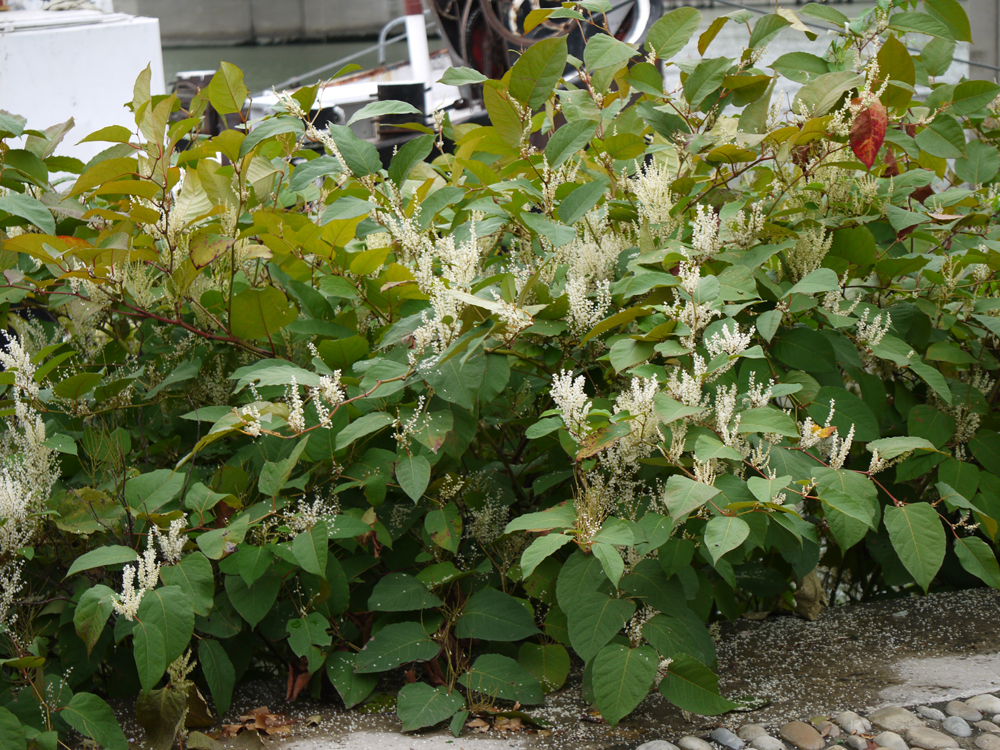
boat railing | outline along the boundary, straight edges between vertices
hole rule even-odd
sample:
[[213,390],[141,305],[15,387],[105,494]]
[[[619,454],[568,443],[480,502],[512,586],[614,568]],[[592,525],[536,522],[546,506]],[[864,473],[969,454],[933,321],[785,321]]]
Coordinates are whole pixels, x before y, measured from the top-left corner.
[[[385,51],[387,47],[405,40],[407,38],[405,33],[389,38],[387,33],[395,26],[401,24],[405,21],[405,17],[401,17],[388,22],[380,32],[378,42],[370,46],[317,68],[295,76],[273,85],[274,89],[279,91],[298,86],[332,69],[338,69],[348,63],[373,53],[377,54],[379,67],[385,63],[386,55]],[[429,30],[436,25],[433,21],[427,24]],[[424,11],[426,15],[429,11]]]

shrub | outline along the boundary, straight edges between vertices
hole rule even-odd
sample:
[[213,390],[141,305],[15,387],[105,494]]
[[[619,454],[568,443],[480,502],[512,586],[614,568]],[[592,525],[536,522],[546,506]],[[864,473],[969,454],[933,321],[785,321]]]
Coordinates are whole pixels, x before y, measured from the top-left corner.
[[[855,22],[820,4],[798,11],[838,26],[827,55],[783,54],[767,73],[754,65],[777,33],[815,33],[793,13],[723,15],[697,42],[704,54],[722,23],[746,24],[750,41],[741,55],[670,62],[697,29],[699,12],[678,8],[655,24],[642,54],[605,34],[592,35],[581,63],[559,39],[530,46],[502,81],[481,81],[492,126],[440,122],[401,147],[384,170],[374,147],[340,126],[319,132],[305,120],[318,88],[303,88],[250,131],[197,136],[205,106],[236,112],[247,94],[238,71],[227,65],[184,112],[174,96],[148,96],[148,74],[135,84],[135,132],[112,126],[86,138],[111,144],[88,164],[52,155],[67,126],[28,132],[22,119],[2,113],[3,311],[14,336],[2,356],[8,427],[3,440],[0,621],[5,632],[0,732],[48,750],[69,727],[114,750],[126,742],[103,696],[137,696],[137,714],[160,748],[171,744],[199,687],[224,715],[237,682],[248,675],[289,675],[289,696],[334,688],[348,708],[369,698],[383,673],[408,668],[397,706],[405,730],[450,720],[456,735],[468,715],[499,699],[533,706],[566,681],[572,653],[584,663],[584,693],[614,725],[654,688],[683,709],[713,715],[735,706],[718,691],[709,621],[793,607],[797,585],[816,594],[818,569],[839,601],[1000,582],[994,545],[1000,519],[1000,440],[996,415],[998,230],[997,85],[983,81],[937,82],[970,26],[953,0],[882,3]],[[683,85],[664,92],[658,64],[677,64]],[[779,78],[802,84],[787,112]],[[355,117],[406,108],[378,103]],[[906,43],[931,37],[915,58]],[[581,75],[556,89],[565,69]]]

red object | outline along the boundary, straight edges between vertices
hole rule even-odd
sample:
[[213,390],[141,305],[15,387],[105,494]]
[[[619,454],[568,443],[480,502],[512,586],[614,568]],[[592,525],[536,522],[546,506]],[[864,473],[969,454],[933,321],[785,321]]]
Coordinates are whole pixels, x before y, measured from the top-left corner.
[[419,15],[423,13],[423,5],[421,0],[405,0],[404,5],[404,14],[409,16],[412,15]]
[[[879,151],[885,139],[887,124],[887,115],[882,103],[876,100],[871,106],[862,110],[855,118],[850,132],[849,139],[852,150],[858,159],[870,170],[876,159]],[[853,99],[852,104],[860,104],[860,99]]]

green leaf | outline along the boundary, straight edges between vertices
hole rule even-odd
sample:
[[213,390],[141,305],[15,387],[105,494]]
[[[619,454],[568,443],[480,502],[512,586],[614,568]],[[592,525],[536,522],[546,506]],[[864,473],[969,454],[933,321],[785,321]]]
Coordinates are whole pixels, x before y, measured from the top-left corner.
[[318,519],[312,527],[298,534],[292,542],[292,551],[300,567],[307,572],[325,579],[328,554],[329,534],[326,522],[322,519]]
[[1000,155],[995,148],[980,140],[974,140],[966,145],[966,156],[955,160],[955,171],[959,178],[973,186],[981,185],[989,182],[995,178],[1000,170]]
[[127,740],[110,706],[99,697],[91,693],[80,692],[75,694],[66,707],[59,714],[69,725],[85,736],[92,739],[106,750],[127,750]]
[[820,117],[829,113],[835,106],[839,104],[847,93],[865,83],[865,77],[848,70],[825,73],[814,78],[804,85],[796,95],[792,105],[793,111],[800,111],[800,107],[804,106],[816,117]]
[[289,620],[286,625],[286,630],[289,635],[288,642],[294,653],[301,657],[309,654],[313,645],[322,648],[330,646],[332,642],[332,636],[328,631],[330,623],[321,613],[314,611],[304,617]]
[[526,642],[521,645],[518,654],[518,662],[523,669],[538,680],[544,693],[549,693],[562,687],[568,676],[570,668],[570,656],[565,647],[557,643],[542,645]]
[[444,605],[442,600],[431,593],[421,581],[409,575],[402,573],[391,573],[380,578],[373,589],[368,601],[369,610],[389,612],[400,612],[427,609]]
[[446,85],[456,86],[471,85],[482,83],[489,79],[479,71],[466,67],[459,67],[455,66],[447,69],[439,82]]
[[785,328],[772,341],[770,351],[773,356],[791,369],[809,372],[834,372],[836,368],[836,359],[832,345],[827,338],[817,331],[807,327]]
[[925,438],[904,436],[900,437],[885,438],[871,441],[867,444],[868,451],[878,450],[880,455],[885,459],[890,460],[906,453],[918,450],[935,451],[935,445]]
[[704,538],[706,548],[714,563],[718,563],[719,559],[728,552],[740,546],[750,534],[750,527],[745,521],[736,516],[723,516],[719,515],[709,520],[705,527]]
[[434,725],[450,718],[465,705],[459,694],[447,692],[444,687],[433,688],[425,683],[416,682],[404,686],[399,692],[397,702],[397,714],[403,723],[402,730],[406,732]]
[[966,155],[966,142],[963,128],[955,118],[945,113],[939,113],[931,123],[916,135],[916,144],[924,151],[939,158],[952,159],[961,157]]
[[703,663],[710,664],[717,660],[714,642],[707,628],[696,615],[685,607],[681,602],[670,611],[674,614],[657,614],[642,626],[642,634],[663,658],[675,658],[680,654],[692,654]]
[[581,550],[577,550],[569,557],[560,570],[556,585],[556,595],[559,606],[565,612],[576,612],[578,607],[578,600],[589,593],[596,592],[601,584],[607,580],[600,561],[592,555],[587,555]]
[[594,72],[603,68],[619,68],[638,53],[633,47],[607,34],[599,33],[589,39],[584,50],[584,63],[588,71]]
[[232,695],[235,683],[235,670],[228,655],[218,641],[208,639],[204,639],[199,642],[198,653],[198,660],[200,664],[220,717],[226,713],[231,705]]
[[414,166],[428,157],[433,149],[434,141],[434,136],[429,134],[422,134],[404,144],[393,157],[388,170],[388,177],[400,188]]
[[255,628],[270,611],[274,604],[281,586],[281,577],[273,571],[270,571],[252,584],[248,586],[240,575],[227,575],[225,579],[225,587],[230,601],[236,610],[251,627]]
[[87,652],[89,656],[100,637],[113,608],[112,604],[115,594],[108,586],[97,584],[82,594],[73,614],[73,619],[75,630],[87,647]]
[[152,750],[169,750],[174,744],[185,717],[187,706],[187,692],[166,687],[137,696],[135,708],[136,720],[144,731],[144,743]]
[[354,668],[355,664],[353,655],[348,652],[336,651],[329,654],[326,663],[326,672],[328,677],[343,701],[348,710],[367,698],[373,692],[379,681],[379,676],[375,674],[356,674]]
[[376,432],[393,423],[395,418],[384,412],[374,412],[360,416],[337,435],[336,444],[336,450],[342,450],[350,445],[355,441],[372,433]]
[[528,548],[522,553],[521,562],[522,576],[526,578],[531,575],[540,563],[565,545],[573,541],[573,537],[562,534],[549,534],[536,538]]
[[647,360],[654,353],[655,342],[640,341],[629,338],[625,338],[613,343],[609,353],[609,359],[616,372],[620,373]]
[[440,646],[429,638],[422,625],[416,622],[404,622],[387,625],[376,633],[355,656],[355,671],[360,674],[388,671],[402,665],[420,661],[427,661],[436,657],[440,652]]
[[659,662],[656,651],[648,646],[641,646],[635,649],[619,644],[608,644],[595,656],[593,663],[593,688],[597,706],[603,718],[612,726],[631,713],[648,694],[656,674]]
[[118,545],[113,545],[92,550],[77,558],[70,567],[65,577],[69,577],[79,572],[96,568],[125,563],[135,563],[138,559],[138,554],[130,548]]
[[420,455],[413,456],[409,455],[403,455],[396,460],[395,473],[400,486],[415,503],[419,501],[430,482],[431,472],[430,464],[424,456]]
[[434,544],[453,553],[457,554],[462,538],[462,519],[459,510],[452,502],[443,507],[428,512],[425,518],[424,527]]
[[605,574],[616,588],[624,572],[624,562],[619,552],[612,545],[600,542],[595,542],[591,548],[592,554],[599,559]]
[[671,516],[675,519],[679,519],[704,506],[707,502],[720,493],[720,490],[712,486],[692,480],[682,475],[677,474],[668,478],[662,500],[663,499]]
[[480,353],[466,358],[461,355],[454,356],[441,363],[438,367],[425,373],[425,380],[435,390],[437,395],[446,401],[467,409],[472,409],[478,400],[478,390],[483,381],[486,368],[486,357]]
[[27,194],[10,192],[7,196],[0,197],[0,211],[25,219],[40,229],[46,234],[54,235],[56,231],[55,221],[48,209],[41,201]]
[[637,605],[626,599],[614,599],[607,595],[590,591],[580,594],[575,600],[574,616],[569,619],[569,636],[570,642],[578,656],[587,663],[622,629],[635,612]]
[[854,439],[861,441],[877,440],[880,435],[879,425],[872,411],[864,401],[854,394],[841,387],[823,386],[817,394],[813,402],[807,407],[807,411],[817,425],[825,425],[830,412],[830,405],[833,404],[834,408],[831,424],[836,427],[840,436],[845,437],[853,425],[855,430]]
[[573,528],[576,523],[576,511],[570,503],[564,503],[547,510],[523,515],[516,518],[509,522],[502,533],[509,534],[518,531],[545,531],[555,528]]
[[348,126],[332,125],[328,126],[331,136],[341,153],[348,167],[356,177],[362,177],[380,172],[381,162],[377,149],[372,143],[358,138]]
[[477,659],[470,670],[459,678],[459,682],[469,690],[484,696],[491,696],[505,700],[515,701],[528,705],[536,705],[544,702],[543,692],[539,681],[527,671],[515,660],[498,654],[484,654]]
[[527,48],[510,70],[509,87],[510,95],[533,111],[541,107],[549,97],[561,77],[566,66],[567,56],[567,37],[559,36],[536,41]]
[[924,0],[924,7],[929,15],[947,27],[952,38],[958,41],[973,42],[969,20],[965,10],[957,0]]
[[[27,750],[27,743],[25,735],[24,727],[18,718],[6,708],[0,707],[0,750]],[[0,128],[4,124],[0,121]]]
[[679,653],[674,656],[667,675],[659,685],[660,692],[672,703],[681,709],[706,716],[714,716],[736,708],[736,704],[721,696],[718,686],[718,678],[711,670],[695,658],[687,654]]
[[699,106],[706,97],[721,86],[727,72],[733,63],[731,58],[719,58],[703,59],[688,76],[683,85],[684,97],[695,108]]
[[154,688],[164,673],[168,664],[165,653],[166,649],[165,644],[166,635],[163,631],[161,624],[153,621],[146,622],[140,619],[135,622],[133,633],[133,655],[143,692],[148,692]]
[[[595,133],[598,123],[590,118],[571,121],[557,128],[550,138],[545,148],[545,155],[552,169],[557,168],[576,155],[579,150],[586,147]],[[570,222],[570,216],[564,216],[563,206],[568,198],[564,198],[560,208],[559,216],[563,221]],[[605,185],[600,182],[586,183],[592,185],[595,192],[600,186],[600,194],[603,195]],[[578,192],[581,188],[577,188],[574,193]],[[567,211],[570,206],[566,205]]]
[[804,294],[808,295],[838,290],[840,285],[838,276],[834,271],[828,268],[820,268],[810,273],[797,283],[783,295],[782,300],[794,294]]
[[267,139],[281,134],[290,133],[294,134],[297,140],[304,134],[305,130],[304,122],[298,118],[287,116],[279,116],[259,122],[241,142],[238,154],[241,159],[249,153],[260,143]]
[[164,586],[145,593],[138,610],[138,619],[145,623],[150,623],[160,628],[164,636],[163,646],[166,663],[170,664],[184,653],[188,646],[193,633],[195,617],[191,602],[181,588],[173,586]]
[[531,614],[520,601],[512,596],[492,588],[485,588],[473,594],[466,604],[457,622],[455,633],[457,638],[475,638],[483,640],[510,642],[521,640],[540,633]]
[[954,433],[955,427],[954,418],[930,406],[923,404],[919,404],[910,410],[907,416],[907,429],[910,435],[924,438],[931,442],[935,448],[941,448],[950,440]]
[[989,586],[993,588],[1000,588],[1000,569],[995,552],[985,541],[976,537],[960,537],[955,540],[955,551],[962,566],[970,573],[976,576]]
[[249,93],[244,83],[242,71],[236,66],[223,61],[207,87],[209,101],[217,112],[223,115],[241,112]]
[[645,43],[645,51],[654,53],[658,59],[669,60],[683,49],[700,25],[702,17],[701,11],[688,7],[681,7],[666,13],[651,26],[646,36]]
[[942,22],[927,14],[918,12],[892,13],[889,19],[889,28],[901,32],[914,32],[953,41],[955,40],[947,26]]
[[347,124],[349,126],[359,121],[379,117],[386,115],[399,115],[410,114],[423,115],[423,113],[411,104],[402,101],[392,100],[383,100],[369,103],[353,114]]
[[1000,86],[990,81],[984,80],[975,80],[971,81],[963,81],[956,86],[952,94],[949,110],[952,114],[960,116],[970,115],[980,110],[994,100],[1000,91]]
[[269,286],[258,289],[249,288],[242,291],[233,298],[230,324],[232,335],[245,340],[272,339],[280,329],[286,326],[298,317],[298,311],[281,291],[274,287]]
[[926,593],[945,558],[946,546],[945,533],[936,510],[929,503],[918,502],[900,507],[890,505],[885,508],[885,523],[892,545],[904,566]]

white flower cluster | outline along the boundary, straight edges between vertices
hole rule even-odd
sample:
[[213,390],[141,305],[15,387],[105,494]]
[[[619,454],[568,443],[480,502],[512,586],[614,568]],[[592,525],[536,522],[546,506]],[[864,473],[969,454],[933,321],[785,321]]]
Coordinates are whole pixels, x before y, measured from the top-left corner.
[[719,219],[712,209],[699,204],[696,210],[696,215],[692,227],[692,236],[691,241],[694,258],[700,260],[711,259],[722,247],[719,235]]
[[827,419],[823,427],[816,425],[810,416],[799,425],[800,437],[799,447],[806,449],[816,446],[820,452],[827,454],[830,467],[837,469],[842,468],[849,454],[853,442],[856,426],[852,424],[846,437],[840,438],[837,428],[831,424],[835,411],[835,400],[831,399]]
[[588,280],[581,276],[571,276],[567,282],[566,289],[568,308],[566,320],[570,330],[573,334],[579,336],[585,333],[603,320],[612,302],[610,291],[610,283],[606,280],[599,281],[596,285],[596,294],[594,299],[588,299]]
[[640,220],[648,224],[658,237],[665,238],[678,226],[678,220],[670,214],[676,205],[670,188],[673,178],[666,166],[659,164],[655,159],[642,165],[630,183],[637,200]]
[[335,370],[332,376],[324,375],[320,377],[320,385],[312,391],[312,400],[321,426],[329,429],[331,425],[332,415],[331,407],[336,408],[344,399],[346,395],[341,382],[341,370]]
[[550,393],[560,412],[561,418],[574,441],[578,443],[582,442],[590,431],[590,426],[587,421],[592,403],[588,398],[584,390],[585,380],[582,375],[574,379],[572,373],[563,370],[553,378],[553,382]]
[[340,512],[339,500],[334,496],[325,499],[316,494],[312,503],[304,499],[299,499],[296,505],[285,514],[285,521],[293,536],[297,535],[312,528],[318,521],[333,517]]
[[714,358],[724,353],[732,357],[737,356],[748,349],[752,340],[752,332],[741,333],[738,322],[734,321],[732,332],[727,323],[721,327],[721,335],[718,331],[704,342],[710,356]]
[[158,534],[160,549],[164,558],[168,564],[175,564],[181,560],[184,546],[187,542],[188,537],[183,533],[187,527],[187,514],[182,514],[180,518],[175,519],[170,523],[166,537]]
[[750,208],[749,215],[742,209],[729,221],[728,228],[731,235],[736,244],[742,249],[748,249],[756,242],[763,232],[765,221],[762,208],[762,202],[756,202]]
[[[857,324],[857,336],[858,342],[870,348],[877,347],[891,327],[891,315],[887,312],[884,313],[880,312],[869,324],[868,320],[870,308],[866,308]],[[882,324],[883,313],[886,321]]]
[[131,621],[135,620],[142,600],[146,592],[154,589],[159,580],[160,565],[156,561],[156,551],[155,542],[159,536],[157,527],[151,525],[146,549],[135,565],[129,564],[124,567],[122,573],[122,593],[112,600],[112,605],[115,612]]
[[794,280],[798,281],[813,271],[819,269],[833,242],[833,235],[827,233],[823,227],[816,227],[799,231],[799,238],[794,247],[787,252],[787,262],[793,276]]

